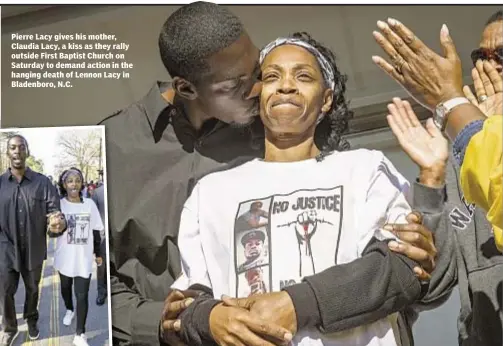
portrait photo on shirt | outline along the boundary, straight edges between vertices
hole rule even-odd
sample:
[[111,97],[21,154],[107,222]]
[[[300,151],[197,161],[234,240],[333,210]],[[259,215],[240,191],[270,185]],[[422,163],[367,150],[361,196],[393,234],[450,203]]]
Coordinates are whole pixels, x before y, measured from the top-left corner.
[[[0,318],[3,322],[0,332],[0,345],[15,345],[35,341],[82,346],[91,345],[110,345],[109,287],[107,266],[108,252],[107,229],[105,131],[104,126],[74,126],[68,127],[12,128],[0,129],[0,278],[0,301],[5,302],[0,308]],[[19,313],[26,322],[26,333],[23,323],[19,323]],[[10,286],[18,290],[5,290]]]
[[240,203],[235,224],[235,252],[237,273],[243,273],[253,268],[269,264],[269,239],[268,230],[270,199],[265,199],[261,200],[253,200]]

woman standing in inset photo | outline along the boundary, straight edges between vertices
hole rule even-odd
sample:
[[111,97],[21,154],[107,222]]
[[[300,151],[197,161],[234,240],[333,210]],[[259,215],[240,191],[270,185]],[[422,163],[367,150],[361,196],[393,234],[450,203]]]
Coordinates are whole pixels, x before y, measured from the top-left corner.
[[105,229],[96,204],[90,199],[82,196],[84,178],[81,172],[78,168],[71,168],[62,173],[59,179],[59,186],[61,197],[61,210],[68,221],[67,234],[63,236],[58,233],[57,245],[54,257],[54,268],[59,272],[61,283],[61,291],[67,311],[63,320],[63,325],[70,326],[75,315],[72,292],[73,285],[76,298],[76,311],[77,317],[76,334],[72,343],[77,346],[88,346],[87,339],[85,332],[85,327],[89,306],[88,297],[94,257],[98,266],[102,266],[102,258],[100,252],[100,232]]

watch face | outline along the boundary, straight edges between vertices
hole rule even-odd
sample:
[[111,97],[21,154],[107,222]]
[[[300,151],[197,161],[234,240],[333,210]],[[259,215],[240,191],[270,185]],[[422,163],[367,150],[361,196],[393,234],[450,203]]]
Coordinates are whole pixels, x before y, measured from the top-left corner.
[[436,107],[435,112],[437,117],[443,118],[445,114],[445,109],[443,105],[439,105],[441,106]]
[[435,111],[435,115],[433,118],[434,124],[438,127],[436,128],[442,129],[444,121],[445,113],[445,109],[443,105],[439,105],[441,106],[436,107]]

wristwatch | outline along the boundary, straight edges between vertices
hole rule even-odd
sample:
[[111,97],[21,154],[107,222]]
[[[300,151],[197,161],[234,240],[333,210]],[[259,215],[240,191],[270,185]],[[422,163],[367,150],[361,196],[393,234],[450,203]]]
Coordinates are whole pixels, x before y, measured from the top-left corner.
[[457,106],[463,104],[470,103],[468,99],[464,97],[456,97],[438,105],[435,109],[433,119],[434,123],[437,127],[437,128],[443,132],[447,123],[447,118],[451,110]]

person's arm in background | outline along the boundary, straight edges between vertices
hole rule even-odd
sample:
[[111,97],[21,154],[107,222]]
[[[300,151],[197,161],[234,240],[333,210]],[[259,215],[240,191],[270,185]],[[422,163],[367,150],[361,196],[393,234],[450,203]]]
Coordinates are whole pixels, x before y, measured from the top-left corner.
[[[93,228],[93,253],[94,253],[96,258],[101,258],[101,251],[100,247],[101,243],[101,237],[100,235],[101,231],[99,230],[94,230]],[[97,264],[100,265],[101,265],[101,263]]]
[[[419,168],[419,176],[413,187],[412,209],[422,214],[422,223],[433,232],[435,245],[438,250],[438,254],[434,261],[436,265],[431,277],[429,289],[426,295],[414,305],[418,310],[432,309],[440,305],[448,299],[457,282],[457,268],[455,246],[455,236],[445,203],[447,198],[446,193],[446,169],[448,164],[449,154],[448,142],[437,127],[433,123],[431,119],[427,120],[426,128],[420,123],[409,102],[395,98],[393,103],[388,105],[389,114],[387,119],[391,129],[403,150]],[[400,231],[400,225],[393,225],[396,231]]]
[[[494,115],[502,116],[503,87],[502,78],[497,70],[487,61],[478,61],[472,72],[475,90],[478,97],[483,95],[487,97],[485,101],[479,102],[471,92],[468,86],[462,87],[462,95],[457,96],[464,96],[471,102],[454,107],[448,115],[445,128],[445,132],[454,145],[453,150],[454,154],[459,162],[472,136],[482,130],[482,124]],[[452,48],[455,49],[451,40]],[[455,88],[459,89],[460,85]]]
[[[104,187],[102,186],[95,190],[95,193],[91,197],[91,199],[95,204],[98,209],[100,218],[103,224],[105,223],[105,214],[104,191]],[[98,254],[95,248],[95,254],[96,258],[101,258],[106,260],[106,253],[103,253],[101,245],[106,239],[105,228],[104,226],[101,231],[98,231],[98,237],[95,236],[93,230],[94,242],[95,240],[94,247],[99,246]],[[97,243],[95,242],[100,241]]]
[[91,214],[90,227],[93,231],[93,251],[95,255],[97,265],[100,266],[102,265],[101,242],[101,238],[100,233],[104,230],[104,226],[102,218],[97,206],[93,200],[90,201],[91,209]]
[[[392,64],[380,57],[374,56],[373,61],[403,87],[414,98],[426,108],[432,111],[449,100],[466,96],[463,87],[463,73],[460,59],[445,23],[440,32],[440,40],[445,56],[438,55],[417,38],[412,31],[395,19],[389,18],[387,24],[379,20],[378,25],[381,32],[373,32],[375,39],[391,60]],[[486,114],[474,104],[466,103],[454,107],[447,115],[445,131],[448,137],[454,142],[458,136],[469,140],[458,140],[465,144],[457,145],[462,148],[468,145],[475,133],[481,132],[469,152],[468,165],[461,171],[462,189],[468,202],[474,202],[488,212],[488,217],[493,225],[497,246],[503,249],[503,217],[501,213],[501,166],[501,127],[498,128],[498,120],[487,121],[487,126],[479,126],[486,121]],[[494,67],[491,80],[499,79],[499,87],[494,87],[489,79],[494,94],[499,94],[501,112],[501,77],[495,75]],[[482,69],[486,71],[493,66],[485,61]],[[488,152],[496,156],[488,159]],[[454,154],[460,156],[458,149]],[[496,140],[499,132],[500,140]],[[497,148],[490,148],[491,144]],[[502,117],[501,113],[496,117]]]

